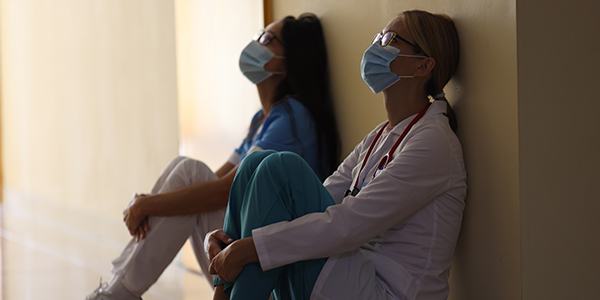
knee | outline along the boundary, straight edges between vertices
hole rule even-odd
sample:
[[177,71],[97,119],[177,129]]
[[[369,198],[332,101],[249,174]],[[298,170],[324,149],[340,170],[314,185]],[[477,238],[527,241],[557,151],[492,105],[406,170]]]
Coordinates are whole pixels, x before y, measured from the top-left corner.
[[197,160],[185,157],[175,166],[172,172],[170,177],[174,177],[173,176],[186,179],[192,182],[203,180],[210,180],[215,176],[211,169],[204,162]]
[[266,150],[262,151],[256,151],[249,154],[243,159],[239,167],[239,171],[252,173],[265,158],[271,155],[276,153],[276,151],[270,150]]
[[178,169],[179,169],[179,172],[181,172],[181,168],[178,168],[181,163],[182,163],[189,159],[188,157],[180,155],[179,155],[175,157],[170,161],[165,170],[167,176],[173,173]]
[[175,164],[175,165],[184,160],[189,159],[187,156],[179,155],[178,155],[174,158],[173,159],[170,164]]
[[263,161],[267,167],[272,168],[286,168],[290,170],[290,171],[294,170],[299,167],[306,164],[305,160],[301,156],[296,153],[287,151],[278,152],[273,154],[268,157]]
[[303,167],[306,163],[303,158],[294,152],[289,152],[286,151],[274,153],[263,159],[258,168],[257,169],[257,176],[267,176],[276,177],[280,179],[288,175],[292,172],[296,171]]
[[254,162],[257,161],[260,163],[263,159],[273,154],[277,153],[276,151],[272,150],[263,150],[261,151],[256,151],[249,154],[244,158],[244,161]]

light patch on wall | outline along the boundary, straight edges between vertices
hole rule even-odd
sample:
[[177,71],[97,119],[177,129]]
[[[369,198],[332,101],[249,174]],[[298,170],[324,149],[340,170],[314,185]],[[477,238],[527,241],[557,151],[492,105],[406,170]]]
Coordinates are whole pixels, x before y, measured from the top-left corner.
[[239,70],[238,61],[241,50],[262,27],[263,19],[263,1],[258,0],[248,1],[200,1],[176,0],[177,71],[178,81],[178,97],[180,128],[180,153],[204,161],[214,170],[223,164],[235,147],[237,147],[245,135],[252,116],[261,107],[255,86],[244,77]]

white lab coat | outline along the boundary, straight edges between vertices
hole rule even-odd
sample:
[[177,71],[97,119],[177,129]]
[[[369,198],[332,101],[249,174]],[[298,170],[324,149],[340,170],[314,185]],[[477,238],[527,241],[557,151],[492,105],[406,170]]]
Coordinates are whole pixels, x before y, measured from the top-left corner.
[[379,126],[363,139],[324,184],[337,203],[322,213],[309,214],[289,222],[280,222],[253,230],[253,236],[262,270],[267,270],[299,261],[325,257],[329,258],[319,276],[312,293],[311,299],[401,299],[438,300],[447,298],[449,269],[460,228],[466,193],[466,175],[460,143],[450,128],[445,113],[447,104],[443,101],[434,101],[422,119],[417,122],[396,150],[393,160],[373,179],[373,175],[382,156],[387,153],[414,115],[407,118],[391,129],[386,130],[375,147],[361,177],[367,174],[361,190],[356,196],[344,196],[356,175]]

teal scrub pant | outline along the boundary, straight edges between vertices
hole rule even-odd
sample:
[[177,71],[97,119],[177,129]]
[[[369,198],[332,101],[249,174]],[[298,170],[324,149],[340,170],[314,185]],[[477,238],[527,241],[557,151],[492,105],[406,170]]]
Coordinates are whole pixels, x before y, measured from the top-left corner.
[[[323,212],[329,206],[334,204],[333,199],[309,165],[297,154],[290,152],[261,151],[250,154],[242,161],[232,185],[224,221],[224,231],[234,240],[252,236],[252,230],[277,222],[291,220],[313,212]],[[225,283],[225,289],[232,300],[245,299],[254,299],[267,300],[272,291],[276,299],[309,299],[314,285],[321,270],[327,259],[323,258],[293,263],[264,272],[258,263],[247,264],[233,283]]]

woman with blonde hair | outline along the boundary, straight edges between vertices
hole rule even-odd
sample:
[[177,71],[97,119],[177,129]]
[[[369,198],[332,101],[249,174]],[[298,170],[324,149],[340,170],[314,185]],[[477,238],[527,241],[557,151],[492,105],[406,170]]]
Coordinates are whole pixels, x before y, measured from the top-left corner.
[[453,21],[447,16],[420,11],[406,11],[388,23],[364,53],[361,63],[361,77],[374,93],[383,93],[387,119],[364,138],[346,158],[332,175],[322,184],[306,163],[293,153],[256,152],[250,155],[242,164],[232,186],[223,230],[216,230],[207,237],[206,243],[211,260],[211,271],[218,275],[215,299],[267,299],[272,292],[280,299],[446,299],[448,295],[448,274],[460,228],[467,186],[461,146],[453,130],[457,127],[453,112],[444,95],[443,89],[458,67],[459,40]]

